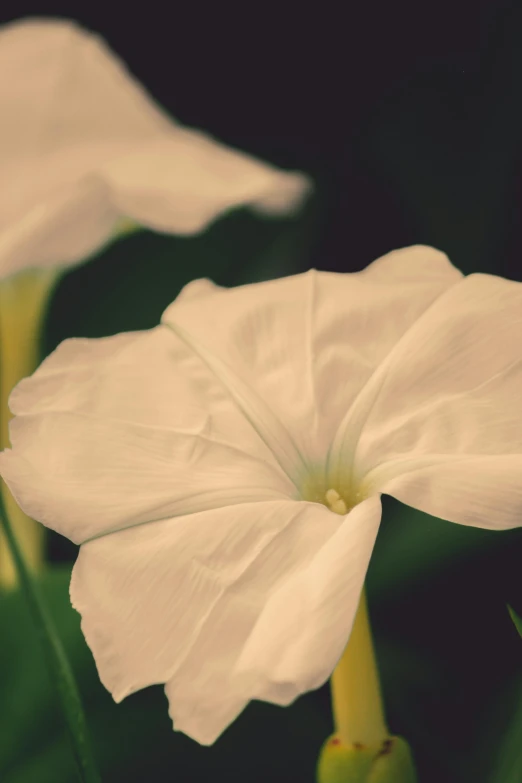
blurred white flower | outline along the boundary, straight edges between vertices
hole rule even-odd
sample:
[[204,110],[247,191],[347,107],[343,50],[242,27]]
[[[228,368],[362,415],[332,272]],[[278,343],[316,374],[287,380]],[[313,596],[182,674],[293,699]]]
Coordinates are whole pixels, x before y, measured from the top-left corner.
[[188,235],[201,230],[220,214],[246,204],[270,214],[284,213],[297,207],[310,186],[305,175],[285,172],[225,146],[204,133],[180,126],[156,105],[100,38],[65,20],[31,19],[14,22],[0,29],[0,115],[0,173],[3,188],[0,197],[0,279],[28,267],[60,266],[79,262],[103,245],[114,233],[123,217],[158,231]]
[[82,628],[95,659],[101,680],[117,701],[150,684],[165,683],[174,728],[210,745],[253,698],[284,705],[328,680],[347,643],[381,517],[380,493],[387,493],[424,512],[465,525],[504,530],[522,523],[522,422],[521,405],[522,284],[480,273],[464,277],[441,252],[419,246],[392,252],[357,274],[316,272],[225,290],[204,279],[189,284],[164,314],[161,325],[149,331],[96,339],[66,339],[30,378],[21,381],[10,397],[12,449],[0,453],[0,472],[23,510],[81,546],[71,579],[71,600],[82,616]]

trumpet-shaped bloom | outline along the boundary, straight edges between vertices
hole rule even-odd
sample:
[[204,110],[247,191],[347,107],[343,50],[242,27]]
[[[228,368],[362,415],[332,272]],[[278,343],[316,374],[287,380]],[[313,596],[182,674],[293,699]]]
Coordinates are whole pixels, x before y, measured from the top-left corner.
[[203,744],[211,744],[253,698],[284,705],[328,680],[347,643],[381,517],[382,492],[430,514],[465,525],[502,529],[520,525],[522,507],[522,418],[520,412],[522,321],[522,284],[483,274],[463,276],[440,251],[418,246],[390,253],[357,274],[310,272],[278,280],[224,290],[205,279],[190,283],[164,313],[160,327],[101,339],[67,339],[10,396],[12,449],[0,453],[0,472],[21,507],[37,520],[81,545],[72,575],[70,592],[102,681],[117,701],[147,685],[164,682],[174,726]]
[[267,213],[277,214],[294,209],[309,186],[302,174],[284,172],[222,144],[203,133],[182,127],[165,114],[99,38],[66,20],[32,19],[15,22],[0,29],[0,117],[0,174],[2,182],[0,201],[0,278],[25,268],[71,264],[82,260],[110,238],[122,217],[159,231],[186,235],[199,231],[222,212],[247,204]]

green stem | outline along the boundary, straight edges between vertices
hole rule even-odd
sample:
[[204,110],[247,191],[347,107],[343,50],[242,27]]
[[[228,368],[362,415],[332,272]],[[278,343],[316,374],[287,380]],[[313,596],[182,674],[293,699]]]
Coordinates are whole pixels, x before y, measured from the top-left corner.
[[[10,447],[8,424],[11,416],[8,405],[9,395],[20,380],[35,371],[40,358],[40,338],[43,321],[52,289],[60,277],[60,271],[56,269],[31,269],[20,272],[0,281],[0,450]],[[3,497],[7,512],[25,562],[33,574],[41,570],[44,564],[44,527],[27,516],[19,507],[5,484]],[[0,529],[0,587],[16,587],[17,570]]]
[[59,698],[69,733],[78,769],[79,777],[82,783],[101,783],[101,778],[98,771],[88,736],[88,731],[79,693],[69,663],[47,607],[37,585],[25,563],[15,536],[6,513],[1,490],[0,492],[0,523],[18,573],[21,587],[25,594],[47,661],[53,683],[57,689]]
[[365,590],[363,589],[353,626],[347,645],[331,676],[332,703],[335,731],[322,745],[317,766],[317,783],[416,783],[417,779],[412,755],[408,744],[402,737],[390,736],[385,719],[383,702],[369,619]]
[[355,745],[379,747],[390,735],[386,724],[378,671],[369,621],[365,588],[363,590],[348,644],[331,677],[332,704],[336,732],[343,744],[348,747]]

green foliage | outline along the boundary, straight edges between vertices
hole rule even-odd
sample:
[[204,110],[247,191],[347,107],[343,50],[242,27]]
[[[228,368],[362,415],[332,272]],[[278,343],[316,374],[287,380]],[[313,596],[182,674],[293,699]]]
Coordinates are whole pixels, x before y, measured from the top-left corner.
[[512,607],[508,605],[508,611],[513,622],[520,636],[522,637],[522,620],[512,608]]
[[488,779],[488,783],[521,783],[522,779],[522,678],[519,676],[510,687],[511,699],[508,694],[503,694],[502,702],[502,711],[507,719],[504,723],[499,742],[494,744],[494,752],[495,764],[492,774]]
[[54,695],[61,708],[61,715],[67,727],[72,751],[75,757],[77,774],[83,783],[101,783],[97,766],[92,750],[84,713],[75,679],[58,633],[46,602],[42,597],[38,584],[25,562],[24,558],[12,529],[0,491],[0,528],[4,531],[6,541],[13,558],[20,585],[19,592],[24,599],[32,621],[33,637],[38,637],[39,651],[47,664],[47,673],[54,687]]

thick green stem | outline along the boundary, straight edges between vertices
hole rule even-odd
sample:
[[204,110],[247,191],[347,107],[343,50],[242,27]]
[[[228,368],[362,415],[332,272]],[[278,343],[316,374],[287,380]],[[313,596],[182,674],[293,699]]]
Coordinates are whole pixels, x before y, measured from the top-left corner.
[[385,719],[379,678],[368,615],[366,597],[363,589],[351,634],[346,648],[331,677],[332,703],[335,731],[324,743],[318,760],[317,773],[317,783],[416,783],[416,771],[409,746],[403,738],[390,736]]
[[26,597],[34,622],[35,629],[39,636],[49,669],[53,684],[56,688],[66,722],[78,768],[79,778],[83,783],[101,783],[101,778],[98,772],[88,737],[88,731],[79,693],[68,661],[49,612],[40,592],[38,586],[26,565],[8,518],[2,496],[0,491],[0,523],[19,578],[20,585]]
[[353,627],[347,646],[332,675],[331,680],[332,703],[336,733],[344,745],[378,746],[388,738],[389,734],[385,720],[379,679],[368,615],[366,596],[363,590]]

